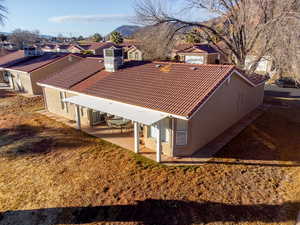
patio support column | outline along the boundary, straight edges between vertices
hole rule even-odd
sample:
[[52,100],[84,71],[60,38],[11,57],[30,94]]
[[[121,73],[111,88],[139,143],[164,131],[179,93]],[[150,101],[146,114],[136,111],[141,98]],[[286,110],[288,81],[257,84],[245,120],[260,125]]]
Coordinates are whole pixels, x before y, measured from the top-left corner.
[[156,153],[156,160],[158,163],[161,162],[161,150],[162,152],[161,147],[161,129],[160,122],[158,122],[157,125],[157,144],[156,148],[157,146]]
[[75,105],[76,120],[77,128],[79,131],[81,129],[81,125],[80,112],[79,105]]
[[139,124],[138,122],[134,122],[134,147],[135,153],[139,153],[140,149],[140,144],[139,135],[140,129]]

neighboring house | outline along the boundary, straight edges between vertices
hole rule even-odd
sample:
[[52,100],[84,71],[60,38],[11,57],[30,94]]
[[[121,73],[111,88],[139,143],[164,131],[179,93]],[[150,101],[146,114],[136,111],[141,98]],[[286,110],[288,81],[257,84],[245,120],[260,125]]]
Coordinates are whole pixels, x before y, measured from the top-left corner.
[[47,78],[51,74],[62,69],[62,68],[75,62],[81,58],[77,56],[55,53],[46,53],[37,55],[35,50],[31,51],[30,49],[24,50],[26,51],[21,50],[7,55],[0,58],[0,65],[1,71],[5,81],[9,83],[10,87],[15,90],[18,91],[31,94],[42,94],[42,88],[36,84],[38,80]]
[[130,60],[134,60],[139,61],[143,60],[143,54],[141,50],[136,46],[132,46],[127,52],[127,59]]
[[[94,125],[99,115],[105,113],[134,122],[134,133],[133,137],[135,153],[140,151],[141,138],[146,148],[156,150],[157,161],[161,161],[161,153],[170,156],[188,156],[192,155],[263,103],[265,78],[257,75],[246,76],[230,65],[193,65],[184,63],[129,61],[122,65],[123,59],[120,49],[107,49],[104,62],[97,59],[85,58],[38,83],[43,88],[46,105],[48,111],[77,122],[78,129],[84,126],[90,127]],[[140,128],[144,134],[141,136]]]
[[194,45],[185,49],[179,50],[172,54],[181,62],[184,62],[192,64],[220,64],[221,55],[216,49],[211,46],[207,44],[196,44]]
[[[258,62],[257,67],[255,72],[262,74],[270,74],[272,71],[272,65],[273,67],[272,58],[269,56],[265,56]],[[252,55],[248,55],[246,58],[246,68],[250,68],[256,60],[256,57]]]
[[82,44],[74,44],[69,46],[68,51],[72,53],[81,53],[90,52],[94,55],[96,55],[99,57],[103,57],[103,50],[110,47],[115,46],[115,44],[111,42],[88,42],[90,43]]
[[0,45],[1,48],[4,48],[8,50],[17,50],[17,46],[15,44],[8,42],[1,42]]
[[69,53],[68,47],[69,49],[70,45],[68,44],[58,44],[60,45],[56,45],[54,49],[56,51],[54,52],[65,53]]
[[128,59],[128,52],[131,48],[135,46],[139,46],[141,43],[140,41],[134,40],[125,40],[123,43],[118,45],[118,47],[122,48],[124,53],[124,58],[127,59]]
[[41,49],[43,52],[56,52],[56,45],[54,44],[46,44],[42,46]]

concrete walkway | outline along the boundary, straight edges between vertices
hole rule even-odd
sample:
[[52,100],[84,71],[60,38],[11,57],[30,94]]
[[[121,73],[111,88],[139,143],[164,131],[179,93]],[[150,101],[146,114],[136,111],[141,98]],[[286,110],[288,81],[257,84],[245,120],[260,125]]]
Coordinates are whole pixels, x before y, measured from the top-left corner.
[[296,225],[300,225],[300,212],[299,212],[296,223]]
[[[263,113],[268,107],[266,106],[262,106],[245,117],[240,121],[236,124],[227,130],[222,134],[210,143],[190,157],[169,157],[162,154],[162,164],[173,166],[186,165],[200,165],[212,159],[213,155],[223,148],[227,144],[247,127]],[[132,133],[128,134],[124,134],[116,133],[105,134],[96,128],[82,128],[82,131],[87,133],[91,135],[112,143],[129,150],[134,151],[134,139]],[[45,110],[39,111],[39,113],[59,122],[63,123],[71,127],[76,128],[76,123],[64,118],[57,115],[51,113]],[[156,160],[156,155],[155,151],[141,146],[140,154],[152,160]]]

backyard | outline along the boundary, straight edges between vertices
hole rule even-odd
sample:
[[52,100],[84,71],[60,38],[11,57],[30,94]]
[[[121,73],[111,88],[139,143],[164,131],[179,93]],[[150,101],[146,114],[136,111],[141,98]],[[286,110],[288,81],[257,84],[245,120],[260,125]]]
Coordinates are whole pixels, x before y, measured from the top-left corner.
[[42,97],[28,98],[0,89],[0,225],[103,224],[176,224],[180,225],[197,224],[267,224],[294,225],[300,206],[300,105],[296,103],[274,104],[257,120],[217,154],[213,159],[198,166],[169,167],[158,164],[119,147],[87,135],[37,113],[43,106]]

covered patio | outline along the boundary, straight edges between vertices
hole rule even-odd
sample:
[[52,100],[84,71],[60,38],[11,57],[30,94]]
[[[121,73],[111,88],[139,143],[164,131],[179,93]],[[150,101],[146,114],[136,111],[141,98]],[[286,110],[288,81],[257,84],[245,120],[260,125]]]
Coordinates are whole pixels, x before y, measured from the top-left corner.
[[[83,107],[94,110],[105,116],[106,125],[102,126],[100,125],[89,128],[84,128],[84,131],[93,135],[101,138],[110,142],[115,143],[122,147],[129,149],[133,149],[135,153],[141,153],[142,150],[140,141],[141,135],[141,128],[145,125],[149,126],[155,124],[157,134],[155,160],[160,163],[162,159],[162,149],[161,130],[160,121],[169,116],[167,115],[168,114],[127,104],[99,98],[91,96],[85,96],[81,95],[64,99],[65,102],[75,106],[76,120],[76,129],[82,129],[81,122],[80,107]],[[110,132],[114,129],[108,129],[106,127],[119,129],[122,131],[114,134],[113,133],[105,133],[105,131]],[[128,132],[129,124],[132,124],[133,132]],[[153,151],[149,150],[145,151],[153,155]],[[107,115],[109,115],[110,119],[107,119]],[[123,134],[123,129],[126,131]]]

